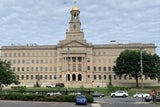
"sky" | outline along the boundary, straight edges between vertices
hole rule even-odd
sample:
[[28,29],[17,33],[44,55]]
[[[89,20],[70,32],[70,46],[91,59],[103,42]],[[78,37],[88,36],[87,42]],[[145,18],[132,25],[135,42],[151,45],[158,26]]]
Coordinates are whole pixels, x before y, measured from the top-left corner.
[[[119,43],[125,43],[123,44],[132,43],[153,43],[157,46],[156,53],[160,56],[160,0],[77,0],[76,4],[81,12],[80,15],[81,26],[84,32],[84,36],[88,43],[97,44],[108,44],[111,40],[115,40]],[[70,12],[74,4],[74,0],[0,0],[0,46],[7,46],[12,44],[17,45],[33,44],[35,43],[39,45],[57,45],[59,42],[59,40],[64,40],[66,36],[65,34],[67,29],[69,28]]]

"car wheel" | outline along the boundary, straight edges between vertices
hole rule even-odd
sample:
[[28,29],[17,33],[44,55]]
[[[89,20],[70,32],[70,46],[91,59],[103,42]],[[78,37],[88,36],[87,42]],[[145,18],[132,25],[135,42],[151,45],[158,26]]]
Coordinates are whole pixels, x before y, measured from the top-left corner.
[[128,96],[124,95],[123,95],[124,98]]
[[111,97],[115,97],[114,93]]

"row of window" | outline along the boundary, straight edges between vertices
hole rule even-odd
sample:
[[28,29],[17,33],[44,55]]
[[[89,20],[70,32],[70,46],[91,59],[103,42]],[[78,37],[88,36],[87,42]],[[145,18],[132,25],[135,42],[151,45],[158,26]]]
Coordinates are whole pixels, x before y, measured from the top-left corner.
[[[56,76],[58,75],[18,75],[17,78],[21,80],[27,79],[25,80],[40,79],[51,79],[49,80],[54,79],[54,80],[62,78],[62,75]],[[110,75],[93,75],[93,79],[96,80],[108,80],[106,79],[111,80],[123,80],[121,79],[126,80],[130,80],[135,79],[130,76],[124,75],[125,76]],[[82,76],[83,75],[79,74],[77,76],[74,74],[71,75],[69,74],[66,75],[66,80],[73,81],[77,80],[77,78],[79,82],[80,81],[82,80]],[[148,78],[150,77],[145,76],[145,80],[149,79],[153,80],[153,78]],[[91,78],[91,75],[86,76],[89,78]]]
[[[44,67],[12,67],[12,70],[15,71],[53,71],[53,67],[46,67],[42,66]],[[57,67],[54,67],[54,71],[57,71]],[[62,67],[60,65],[59,70],[62,70]]]
[[[58,53],[54,51],[52,52],[9,52],[11,53],[7,52],[3,53],[2,56],[9,57],[26,57],[37,56],[42,56],[42,57],[46,56],[44,57],[49,56],[56,56],[57,54]],[[93,52],[93,55],[104,56],[108,54],[105,52]],[[89,52],[86,53],[89,54]]]
[[12,53],[5,52],[7,53],[2,53],[2,56],[9,57],[29,57],[33,56],[31,57],[35,56],[39,56],[43,57],[50,56],[55,56],[58,54],[55,52],[31,52],[33,53],[29,52],[25,53],[27,52],[10,52]]
[[[57,63],[57,59],[14,59],[12,60],[8,60],[13,64],[43,64],[52,63],[56,63],[56,61]],[[95,60],[94,58],[94,63],[97,63],[95,62],[100,63],[106,63],[107,62],[106,59],[99,59]],[[112,63],[110,58],[109,60],[108,58],[108,63]],[[61,62],[62,62],[62,58],[61,57],[58,61]],[[90,60],[87,60],[87,62],[90,62]],[[78,62],[81,62],[79,59]],[[73,62],[75,62],[74,59]],[[115,63],[115,61],[112,62]]]
[[[112,67],[110,65],[107,69],[107,67],[94,67],[93,70],[96,71],[112,71]],[[88,70],[90,70],[90,66],[88,66]]]
[[[113,80],[111,79],[116,80],[123,80],[121,79],[126,80],[130,80],[135,79],[130,76],[125,75],[121,76],[113,75],[108,75],[108,80]],[[107,76],[105,75],[95,75],[93,76],[94,80],[99,79],[99,80],[103,79],[106,80],[107,78]],[[150,78],[147,76],[145,76],[145,80],[149,79],[153,80],[155,78]]]
[[18,60],[14,59],[16,60],[11,60],[9,61],[13,64],[42,64],[53,63],[54,62],[55,63],[56,62],[56,58],[54,61],[52,59],[44,59],[46,60],[42,59],[33,59],[29,60],[31,59],[23,60],[25,59],[19,60]]
[[[17,75],[17,77],[20,81],[21,80],[27,79],[26,80],[32,79],[30,80],[37,79],[35,80],[42,79],[55,79],[56,81],[57,77],[56,75]],[[59,75],[59,78],[61,78],[61,75]]]
[[[52,70],[57,71],[57,67],[50,67],[52,66],[48,67],[46,66],[42,66],[40,67],[12,67],[12,70],[15,71],[54,71]],[[92,70],[97,71],[112,71],[112,67],[107,67],[109,68],[105,67],[94,67],[94,69]],[[69,66],[68,71],[76,71],[76,66],[71,67],[73,68],[70,67]],[[82,71],[82,66],[80,65],[78,65],[78,70],[77,68],[78,71]],[[88,72],[89,71],[91,70],[89,65],[87,68]],[[62,70],[62,68],[60,65],[58,70]]]

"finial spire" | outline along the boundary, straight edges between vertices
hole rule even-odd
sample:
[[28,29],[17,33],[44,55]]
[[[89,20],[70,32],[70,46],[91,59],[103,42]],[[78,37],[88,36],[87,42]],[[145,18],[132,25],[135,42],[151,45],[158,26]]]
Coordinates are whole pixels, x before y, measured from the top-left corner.
[[77,0],[74,0],[74,5],[76,5],[77,4]]

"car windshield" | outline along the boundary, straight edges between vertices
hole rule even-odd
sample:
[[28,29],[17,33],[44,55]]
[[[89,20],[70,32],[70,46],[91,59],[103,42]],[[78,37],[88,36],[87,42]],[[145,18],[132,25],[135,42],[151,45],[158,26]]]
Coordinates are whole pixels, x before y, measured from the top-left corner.
[[77,95],[77,98],[85,98],[85,96],[83,95]]

